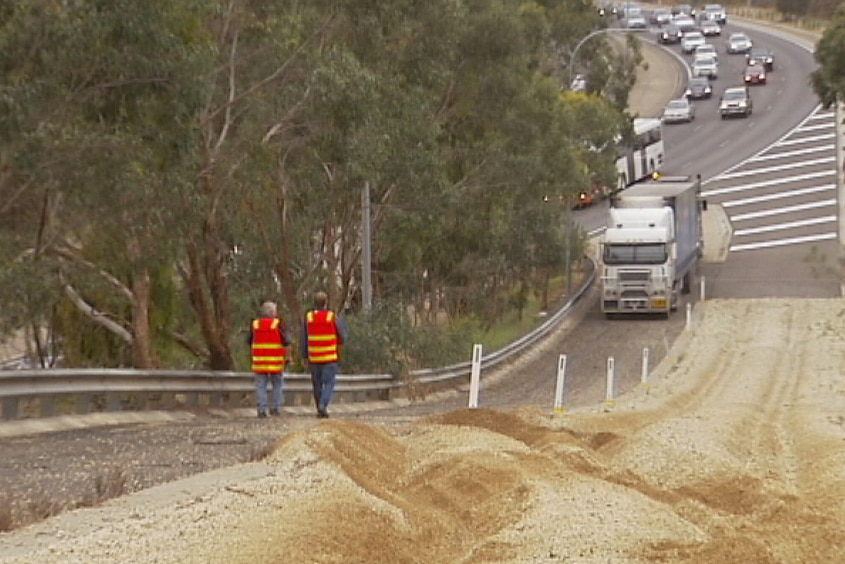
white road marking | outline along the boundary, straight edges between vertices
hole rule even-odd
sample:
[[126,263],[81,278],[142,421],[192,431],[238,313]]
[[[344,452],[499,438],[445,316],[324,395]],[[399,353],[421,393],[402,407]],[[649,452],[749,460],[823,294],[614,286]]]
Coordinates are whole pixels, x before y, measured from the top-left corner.
[[765,242],[734,245],[729,247],[729,251],[741,251],[776,247],[800,244],[819,241],[835,239],[836,233],[827,233],[819,235],[791,238]]
[[790,213],[831,206],[836,206],[838,200],[831,199],[784,207],[770,210],[766,210],[755,212],[751,212],[729,217],[733,221],[741,221],[766,217],[770,217]]
[[781,192],[761,196],[723,202],[722,207],[729,208],[745,205],[761,203],[769,201],[773,201],[788,198],[803,196],[814,193],[836,190],[836,184],[828,184],[819,186],[794,190],[787,192]]
[[776,172],[825,164],[836,162],[836,156],[830,156],[821,158],[806,160],[763,168],[750,170],[746,170],[722,175],[719,179],[730,179],[768,173]]
[[824,123],[815,125],[805,126],[801,126],[794,132],[799,133],[810,131],[813,131],[825,129],[834,129],[835,124],[832,122],[828,123]]
[[809,148],[790,151],[786,151],[779,153],[773,153],[761,155],[753,158],[747,162],[758,162],[772,160],[778,160],[786,158],[810,154],[817,152],[829,152],[830,150],[835,148],[835,144],[830,144],[832,145],[818,146]]
[[838,218],[834,215],[780,224],[777,224],[754,228],[741,229],[734,231],[734,236],[742,236],[773,232],[790,229],[822,224],[829,223],[835,223]]
[[836,170],[828,170],[826,171],[820,171],[794,176],[732,186],[724,188],[710,190],[702,192],[702,196],[705,197],[742,192],[785,184],[828,177],[835,178],[836,174]]
[[778,147],[789,146],[825,140],[831,139],[835,139],[836,135],[834,133],[827,134],[814,136],[801,138],[789,139],[778,142],[772,147]]

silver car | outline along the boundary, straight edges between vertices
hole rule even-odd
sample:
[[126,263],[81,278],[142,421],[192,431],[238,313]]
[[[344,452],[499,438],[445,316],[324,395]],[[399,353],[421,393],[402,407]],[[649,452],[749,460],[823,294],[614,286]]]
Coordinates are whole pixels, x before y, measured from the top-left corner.
[[705,76],[711,79],[716,79],[718,76],[718,64],[715,58],[711,55],[703,54],[705,55],[697,55],[694,60],[692,66],[692,77],[698,77]]
[[729,36],[726,49],[728,54],[740,54],[747,53],[752,49],[753,45],[751,40],[745,33],[734,33]]
[[695,107],[685,98],[678,98],[670,101],[664,109],[662,117],[663,122],[667,124],[685,122],[692,122],[695,118]]
[[706,43],[704,36],[699,31],[693,31],[691,32],[685,33],[682,39],[681,44],[682,51],[687,54],[693,53],[697,47]]

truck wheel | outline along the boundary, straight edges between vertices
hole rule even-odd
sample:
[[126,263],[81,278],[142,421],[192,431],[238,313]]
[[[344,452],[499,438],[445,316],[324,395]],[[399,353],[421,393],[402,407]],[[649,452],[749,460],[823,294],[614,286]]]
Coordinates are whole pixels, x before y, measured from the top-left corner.
[[682,280],[681,291],[682,294],[689,294],[691,290],[691,278],[689,272],[684,275]]

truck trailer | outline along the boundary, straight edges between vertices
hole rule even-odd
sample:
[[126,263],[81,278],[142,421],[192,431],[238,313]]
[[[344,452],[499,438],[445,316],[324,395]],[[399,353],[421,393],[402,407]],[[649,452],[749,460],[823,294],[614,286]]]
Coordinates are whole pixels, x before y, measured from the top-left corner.
[[667,316],[677,308],[680,293],[689,293],[697,265],[703,254],[702,214],[707,204],[701,197],[701,182],[698,176],[665,178],[640,183],[611,195],[606,227],[601,250],[601,308],[606,315],[621,313],[663,313]]

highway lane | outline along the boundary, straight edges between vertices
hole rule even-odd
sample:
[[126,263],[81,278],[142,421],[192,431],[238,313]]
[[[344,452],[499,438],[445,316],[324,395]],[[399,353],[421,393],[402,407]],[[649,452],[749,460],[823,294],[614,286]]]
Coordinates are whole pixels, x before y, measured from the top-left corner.
[[[706,181],[759,152],[773,143],[799,124],[814,110],[819,102],[808,86],[809,73],[816,68],[812,53],[788,40],[731,23],[725,26],[721,37],[710,37],[707,42],[716,46],[719,53],[719,78],[713,81],[715,95],[709,100],[696,101],[696,118],[693,123],[672,125],[665,128],[666,162],[663,172],[670,175],[697,173]],[[773,48],[776,56],[774,71],[767,75],[768,84],[750,87],[754,108],[753,115],[746,119],[738,118],[722,120],[718,113],[719,97],[726,87],[742,85],[742,73],[746,65],[744,55],[726,55],[725,47],[729,34],[738,31],[746,32],[756,46]],[[682,55],[680,46],[666,46],[690,64],[692,59],[691,55]]]
[[[839,254],[839,225],[835,117],[832,111],[822,111],[809,85],[809,75],[816,66],[811,52],[790,38],[762,31],[758,26],[727,25],[721,37],[707,39],[719,50],[720,76],[714,82],[714,98],[695,102],[697,111],[695,122],[665,126],[666,162],[662,172],[669,175],[702,174],[705,198],[714,205],[709,213],[725,213],[732,231],[726,261],[702,264],[700,272],[705,278],[708,297],[837,297],[841,295],[841,268]],[[724,53],[729,33],[745,31],[757,46],[771,47],[775,52],[775,69],[767,75],[767,85],[750,86],[755,111],[750,117],[722,120],[718,113],[719,97],[726,87],[740,85],[746,57]],[[587,231],[601,229],[607,204],[575,217]],[[679,45],[664,47],[689,64],[692,56],[683,54]]]

